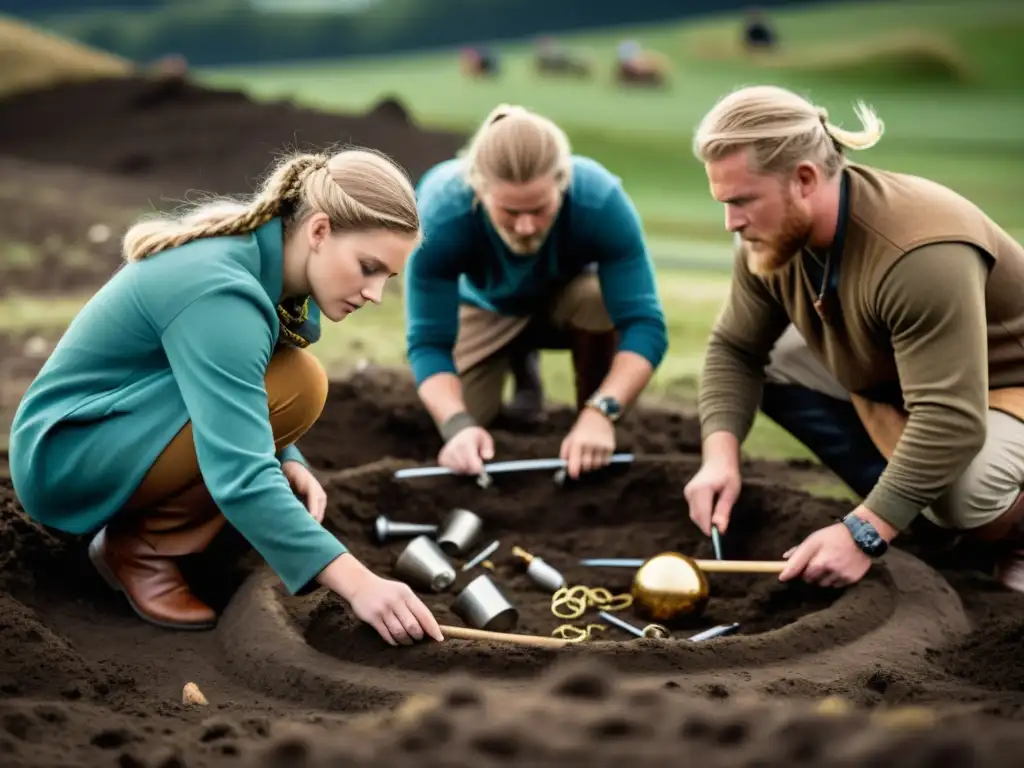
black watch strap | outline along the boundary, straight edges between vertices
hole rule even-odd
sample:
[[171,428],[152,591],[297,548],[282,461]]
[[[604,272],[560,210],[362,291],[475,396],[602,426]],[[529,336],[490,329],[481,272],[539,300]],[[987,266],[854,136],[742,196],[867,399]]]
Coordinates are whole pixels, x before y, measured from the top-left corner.
[[842,521],[849,531],[858,547],[866,554],[871,557],[879,557],[887,551],[888,544],[871,523],[862,519],[851,512],[844,517]]

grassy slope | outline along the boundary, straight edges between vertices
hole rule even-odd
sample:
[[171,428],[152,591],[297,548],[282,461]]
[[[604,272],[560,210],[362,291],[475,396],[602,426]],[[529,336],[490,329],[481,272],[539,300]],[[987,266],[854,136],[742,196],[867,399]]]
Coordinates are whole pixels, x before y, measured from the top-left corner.
[[68,81],[108,76],[121,76],[132,72],[132,65],[123,59],[46,32],[23,22],[0,14],[0,98],[20,92]]

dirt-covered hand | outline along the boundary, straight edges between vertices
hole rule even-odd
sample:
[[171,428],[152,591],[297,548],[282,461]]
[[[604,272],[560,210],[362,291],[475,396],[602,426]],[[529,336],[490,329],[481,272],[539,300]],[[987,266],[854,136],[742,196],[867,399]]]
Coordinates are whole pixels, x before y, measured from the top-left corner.
[[410,587],[404,583],[379,577],[368,572],[349,596],[349,602],[354,612],[361,620],[374,627],[383,639],[391,645],[412,645],[426,635],[438,641],[443,641],[443,636],[436,620],[432,614]]
[[282,463],[282,471],[295,494],[303,499],[310,514],[318,523],[322,523],[325,516],[327,499],[326,492],[309,469],[299,462],[290,460]]
[[457,474],[478,475],[483,472],[483,463],[494,458],[494,446],[493,439],[489,433],[481,427],[476,426],[464,428],[448,440],[440,452],[438,458],[438,463]]
[[721,462],[705,462],[685,487],[684,494],[689,507],[689,517],[705,535],[710,536],[712,523],[716,525],[720,533],[724,534],[727,530],[733,505],[738,497],[741,489],[741,477],[739,471],[733,465]]

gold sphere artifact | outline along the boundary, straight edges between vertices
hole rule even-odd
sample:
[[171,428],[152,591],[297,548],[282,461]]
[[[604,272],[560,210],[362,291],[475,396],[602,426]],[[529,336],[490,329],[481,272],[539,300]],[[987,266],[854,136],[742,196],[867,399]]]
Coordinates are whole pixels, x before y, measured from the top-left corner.
[[631,592],[637,604],[655,621],[663,621],[685,616],[699,616],[706,608],[709,598],[709,585],[705,574],[693,559],[677,552],[665,552],[650,558],[635,572]]

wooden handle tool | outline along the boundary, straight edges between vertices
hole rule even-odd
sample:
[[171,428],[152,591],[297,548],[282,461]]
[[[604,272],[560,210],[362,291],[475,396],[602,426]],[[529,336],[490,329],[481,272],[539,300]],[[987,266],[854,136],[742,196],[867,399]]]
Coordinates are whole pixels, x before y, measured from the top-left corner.
[[571,641],[553,637],[488,631],[462,627],[441,625],[440,629],[446,638],[454,638],[468,640],[506,642],[526,646],[556,648],[561,648],[571,643]]
[[781,573],[785,568],[787,564],[786,560],[773,561],[713,560],[702,559],[695,561],[698,568],[704,572],[713,573]]

